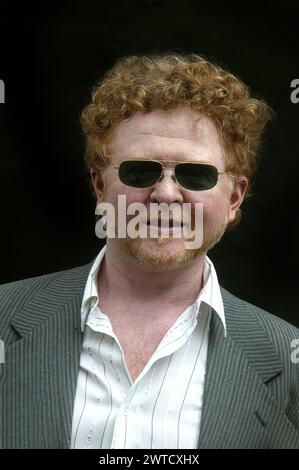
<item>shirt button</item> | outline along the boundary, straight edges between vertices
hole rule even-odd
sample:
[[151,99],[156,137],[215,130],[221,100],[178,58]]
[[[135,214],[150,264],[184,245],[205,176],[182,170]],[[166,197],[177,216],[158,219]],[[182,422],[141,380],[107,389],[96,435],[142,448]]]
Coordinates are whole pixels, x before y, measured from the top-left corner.
[[129,405],[125,405],[124,410],[124,416],[128,417],[129,415],[130,410],[130,406]]

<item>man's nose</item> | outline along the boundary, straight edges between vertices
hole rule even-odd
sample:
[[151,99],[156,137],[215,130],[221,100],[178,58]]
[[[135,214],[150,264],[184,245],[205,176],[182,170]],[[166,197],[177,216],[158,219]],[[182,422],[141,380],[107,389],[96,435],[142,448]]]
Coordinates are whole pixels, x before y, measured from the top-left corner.
[[160,180],[154,186],[150,195],[150,202],[165,203],[170,204],[174,202],[183,203],[183,197],[181,189],[177,183],[176,183],[173,170],[169,169],[164,169],[164,172]]

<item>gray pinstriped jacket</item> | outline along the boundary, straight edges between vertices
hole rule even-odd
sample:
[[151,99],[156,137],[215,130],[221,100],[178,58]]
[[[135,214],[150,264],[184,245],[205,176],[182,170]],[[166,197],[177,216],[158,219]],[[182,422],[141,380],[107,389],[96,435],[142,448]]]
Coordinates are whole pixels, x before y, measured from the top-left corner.
[[[72,416],[82,341],[80,322],[80,309],[85,285],[91,264],[82,267],[7,284],[0,287],[0,338],[5,341],[5,363],[0,365],[0,448],[70,448]],[[217,315],[212,314],[202,418],[198,448],[293,448],[299,448],[299,365],[291,361],[291,341],[299,337],[299,330],[282,320],[222,290],[227,326],[227,338],[223,334],[223,328]]]

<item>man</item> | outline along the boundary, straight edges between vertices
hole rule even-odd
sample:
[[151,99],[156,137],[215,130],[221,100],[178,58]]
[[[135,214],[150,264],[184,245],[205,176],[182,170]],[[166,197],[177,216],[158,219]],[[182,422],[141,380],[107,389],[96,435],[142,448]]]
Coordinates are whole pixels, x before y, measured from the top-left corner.
[[[215,269],[206,253],[221,237],[227,228],[237,224],[240,218],[240,207],[248,190],[256,166],[258,143],[271,112],[265,103],[251,97],[248,88],[231,74],[199,57],[171,54],[151,57],[130,57],[120,60],[94,89],[91,102],[83,112],[82,121],[86,139],[86,158],[98,206],[115,207],[115,218],[104,213],[108,241],[94,261],[83,267],[5,285],[1,289],[1,335],[6,347],[1,377],[2,411],[2,448],[298,448],[299,448],[299,366],[291,360],[291,344],[299,335],[299,331],[288,323],[234,296],[219,286]],[[137,237],[128,229],[135,215],[135,203],[146,209],[136,225]],[[164,227],[165,210],[153,217],[149,209],[158,205],[173,207],[168,213],[169,228]],[[190,234],[201,231],[200,243],[189,246]],[[183,213],[175,212],[174,208],[191,208],[189,220]],[[109,236],[108,224],[117,230],[117,236]],[[120,196],[124,197],[125,205],[119,206]]]

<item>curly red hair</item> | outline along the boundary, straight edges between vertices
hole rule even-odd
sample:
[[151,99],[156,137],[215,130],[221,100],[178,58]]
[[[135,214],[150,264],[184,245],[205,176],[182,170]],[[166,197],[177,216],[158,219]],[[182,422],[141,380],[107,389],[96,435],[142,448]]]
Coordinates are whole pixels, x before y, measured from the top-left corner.
[[170,110],[180,105],[188,105],[194,110],[209,116],[215,123],[222,137],[227,159],[227,171],[237,176],[242,174],[250,179],[256,169],[259,145],[264,128],[273,113],[264,101],[250,96],[250,89],[236,77],[222,68],[195,54],[189,55],[171,53],[162,55],[142,56],[130,56],[119,59],[112,68],[94,88],[91,101],[83,110],[81,120],[86,139],[85,159],[88,167],[105,168],[109,161],[109,155],[107,148],[115,128],[121,121],[139,111],[146,112],[156,109]]

